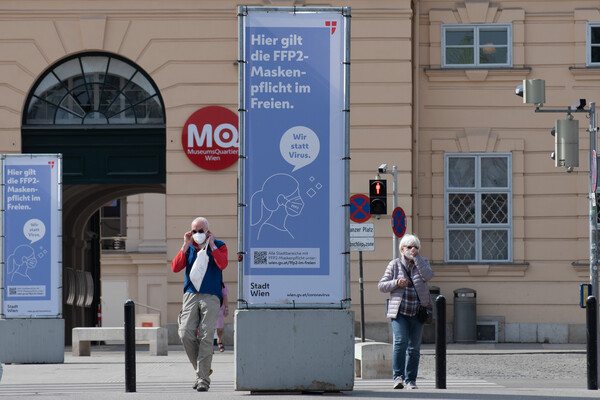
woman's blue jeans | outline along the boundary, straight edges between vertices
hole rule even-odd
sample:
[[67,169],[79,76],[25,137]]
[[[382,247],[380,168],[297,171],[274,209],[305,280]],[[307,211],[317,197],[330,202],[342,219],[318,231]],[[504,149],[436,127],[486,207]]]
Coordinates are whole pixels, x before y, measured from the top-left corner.
[[420,348],[424,324],[418,321],[417,316],[404,316],[399,313],[396,318],[391,320],[392,328],[394,337],[393,354],[393,378],[404,377],[406,381],[416,382],[420,357]]

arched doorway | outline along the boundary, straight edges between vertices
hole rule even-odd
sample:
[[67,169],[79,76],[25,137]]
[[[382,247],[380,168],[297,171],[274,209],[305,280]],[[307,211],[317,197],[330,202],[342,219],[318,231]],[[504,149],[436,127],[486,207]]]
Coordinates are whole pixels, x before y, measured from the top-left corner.
[[38,78],[27,97],[22,120],[22,153],[61,153],[63,158],[63,313],[65,320],[66,343],[70,343],[71,328],[77,326],[94,326],[97,322],[96,310],[99,302],[100,256],[100,224],[98,211],[104,204],[118,198],[139,193],[165,193],[166,132],[164,103],[157,87],[148,74],[128,59],[102,51],[72,55],[51,66]]

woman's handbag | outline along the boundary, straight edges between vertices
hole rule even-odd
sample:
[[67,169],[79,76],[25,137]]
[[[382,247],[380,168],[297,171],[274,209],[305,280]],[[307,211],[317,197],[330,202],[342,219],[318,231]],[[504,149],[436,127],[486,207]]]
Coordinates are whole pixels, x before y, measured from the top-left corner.
[[[423,324],[428,324],[432,322],[433,315],[431,310],[419,304],[416,316],[419,321]],[[403,267],[404,270],[406,275],[411,282],[412,284],[412,280],[410,275],[408,271]],[[417,296],[418,299],[419,297],[418,293],[415,289],[415,292]],[[420,298],[419,301],[420,303]]]
[[209,258],[207,252],[208,240],[206,245],[198,251],[197,256],[192,267],[190,271],[190,279],[196,290],[199,291],[205,274],[208,266]]
[[427,323],[428,324],[432,322],[432,311],[427,308],[420,305],[419,306],[417,313],[417,317],[419,321],[423,324]]

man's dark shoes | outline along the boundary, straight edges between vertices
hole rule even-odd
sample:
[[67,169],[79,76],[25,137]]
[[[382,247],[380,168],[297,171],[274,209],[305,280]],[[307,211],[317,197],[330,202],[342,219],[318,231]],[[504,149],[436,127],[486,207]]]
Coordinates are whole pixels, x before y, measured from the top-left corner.
[[208,391],[209,388],[208,385],[207,385],[203,383],[199,383],[196,390],[199,392],[204,392]]

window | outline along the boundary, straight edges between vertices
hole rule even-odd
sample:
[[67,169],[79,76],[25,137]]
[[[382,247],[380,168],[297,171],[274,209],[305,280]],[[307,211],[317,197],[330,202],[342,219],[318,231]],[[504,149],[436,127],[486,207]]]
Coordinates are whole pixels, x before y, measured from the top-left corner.
[[445,262],[510,262],[512,258],[511,161],[511,154],[497,153],[461,153],[459,154],[445,154]]
[[460,24],[458,25],[442,25],[442,67],[477,67],[481,68],[496,67],[512,67],[512,24],[482,24],[472,25]]
[[125,223],[126,219],[126,198],[119,198],[121,199],[116,199],[106,204],[100,209],[101,241],[102,249],[125,250],[126,231],[126,227]]
[[162,101],[156,88],[147,75],[126,60],[116,56],[100,53],[74,56],[60,63],[39,79],[33,92],[28,101],[25,125],[103,125],[164,124],[164,111]]
[[600,66],[600,22],[593,23],[587,23],[587,44],[586,48],[587,58],[587,66]]

